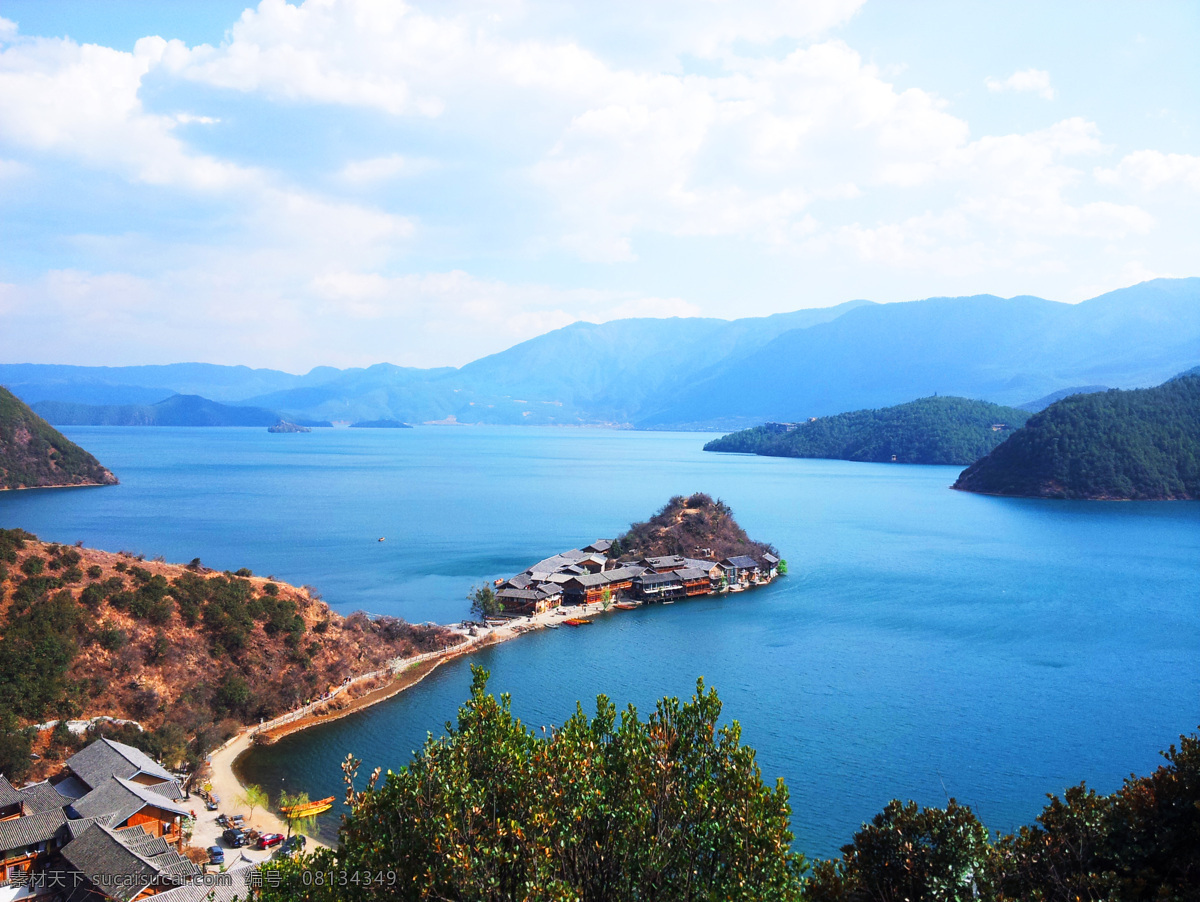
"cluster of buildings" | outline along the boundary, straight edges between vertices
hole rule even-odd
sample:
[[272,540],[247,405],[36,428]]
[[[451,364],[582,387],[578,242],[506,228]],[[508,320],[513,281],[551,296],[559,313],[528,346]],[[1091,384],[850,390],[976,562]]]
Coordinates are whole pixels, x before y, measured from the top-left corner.
[[186,822],[195,815],[185,805],[187,793],[169,772],[135,747],[99,738],[66,760],[64,772],[53,780],[16,788],[0,774],[0,902],[104,902],[132,902],[153,895],[157,902],[195,902],[249,897],[250,862],[246,860],[240,873],[207,875],[183,854]]
[[636,562],[623,562],[609,555],[612,544],[609,540],[600,540],[580,549],[573,549],[543,560],[509,579],[497,581],[496,596],[507,615],[527,615],[541,613],[561,605],[582,605],[627,599],[639,601],[661,601],[720,592],[768,582],[778,574],[779,558],[769,553],[757,558],[745,555],[713,560],[707,549],[697,549],[697,553],[709,556],[693,558],[676,555],[644,558]]

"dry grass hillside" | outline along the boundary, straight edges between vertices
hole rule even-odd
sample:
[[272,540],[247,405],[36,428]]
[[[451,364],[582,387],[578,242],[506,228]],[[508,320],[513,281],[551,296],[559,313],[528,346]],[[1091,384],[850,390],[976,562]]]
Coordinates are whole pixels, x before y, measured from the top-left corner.
[[647,522],[632,524],[629,530],[615,541],[611,553],[624,559],[633,559],[650,556],[677,555],[718,560],[737,555],[748,555],[758,558],[764,553],[777,553],[772,545],[752,540],[735,520],[728,505],[704,493],[696,493],[690,496],[675,496]]
[[0,735],[0,771],[4,770],[5,748],[25,725],[61,718],[90,718],[101,715],[137,720],[148,729],[136,742],[168,760],[199,759],[240,725],[275,716],[353,676],[377,669],[389,660],[452,645],[461,638],[443,627],[413,625],[397,619],[337,614],[308,589],[253,575],[247,570],[221,573],[204,569],[198,560],[187,566],[139,559],[131,555],[44,543],[19,530],[0,530]]

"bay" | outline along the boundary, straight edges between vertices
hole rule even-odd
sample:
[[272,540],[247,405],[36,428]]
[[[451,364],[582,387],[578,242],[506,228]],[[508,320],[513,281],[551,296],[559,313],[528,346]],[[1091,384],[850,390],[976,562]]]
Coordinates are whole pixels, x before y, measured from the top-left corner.
[[[705,454],[705,435],[562,429],[425,427],[412,430],[321,430],[305,435],[270,435],[261,429],[65,429],[120,476],[120,487],[0,493],[0,521],[57,541],[236,568],[315,586],[334,608],[448,622],[465,616],[470,586],[518,571],[550,553],[617,534],[633,520],[646,518],[672,494],[705,491],[728,502],[751,536],[776,544],[792,574],[763,590],[620,614],[586,630],[542,631],[472,657],[492,672],[491,689],[512,693],[514,710],[532,728],[561,722],[581,699],[587,710],[599,692],[647,712],[661,695],[689,695],[700,675],[720,692],[728,719],[738,719],[767,779],[785,778],[791,793],[797,849],[829,856],[893,796],[941,806],[951,794],[998,830],[1032,821],[1049,793],[1083,780],[1109,792],[1130,772],[1147,773],[1161,761],[1157,753],[1200,722],[1200,505],[1184,503],[1073,503],[979,497],[948,490],[957,469]],[[339,761],[351,751],[371,767],[397,768],[454,714],[470,683],[469,661],[450,664],[388,703],[257,752],[243,763],[248,776],[276,793],[281,786],[340,796]]]

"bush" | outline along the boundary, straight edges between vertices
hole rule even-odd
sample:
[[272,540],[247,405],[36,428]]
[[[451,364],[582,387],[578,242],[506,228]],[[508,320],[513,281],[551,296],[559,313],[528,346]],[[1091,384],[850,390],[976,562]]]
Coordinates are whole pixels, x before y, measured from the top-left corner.
[[95,638],[98,644],[106,650],[111,652],[116,651],[124,647],[128,641],[128,636],[126,632],[118,628],[106,628],[98,630],[95,634]]
[[20,568],[22,572],[28,576],[37,576],[43,573],[47,562],[42,557],[35,555],[31,555],[23,561]]
[[96,580],[102,576],[103,570],[101,566],[97,565],[92,565],[87,568],[87,575],[89,579]]

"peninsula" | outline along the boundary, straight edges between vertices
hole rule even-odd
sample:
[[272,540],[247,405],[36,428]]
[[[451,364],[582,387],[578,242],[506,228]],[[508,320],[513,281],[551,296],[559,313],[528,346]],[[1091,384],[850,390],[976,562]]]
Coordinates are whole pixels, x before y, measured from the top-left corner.
[[1072,395],[1050,405],[985,457],[964,470],[953,487],[960,490],[986,494],[1065,499],[1116,500],[1200,500],[1200,367],[1153,388]]
[[118,479],[91,454],[66,438],[6,388],[0,387],[0,490],[53,487],[115,485]]
[[848,412],[795,423],[770,423],[730,434],[705,444],[705,451],[751,453],[763,456],[836,459],[865,462],[888,462],[935,465],[969,464],[991,451],[1031,416],[1024,410],[961,397],[934,396],[886,408]]

